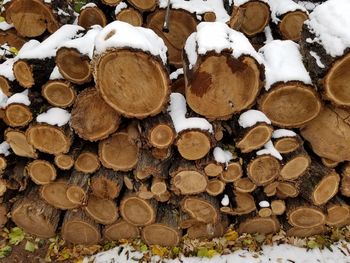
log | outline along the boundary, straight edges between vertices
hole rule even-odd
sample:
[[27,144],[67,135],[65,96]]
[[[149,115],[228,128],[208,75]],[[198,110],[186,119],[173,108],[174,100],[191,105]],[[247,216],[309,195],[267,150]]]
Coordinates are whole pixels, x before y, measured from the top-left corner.
[[38,185],[41,185],[48,184],[56,179],[57,174],[55,166],[51,163],[49,161],[37,159],[27,164],[26,169],[27,174],[28,174],[32,181]]
[[152,184],[150,190],[154,195],[160,196],[166,193],[167,191],[167,184],[164,178],[157,177],[153,177],[152,182]]
[[163,205],[158,207],[157,212],[157,217],[155,223],[144,227],[141,234],[143,241],[148,245],[158,245],[162,246],[171,247],[177,246],[181,239],[182,235],[181,231],[178,226],[178,212],[175,207],[167,205]]
[[120,10],[117,14],[116,12],[116,20],[125,22],[131,25],[136,26],[142,26],[143,22],[143,17],[141,13],[137,10],[131,7]]
[[306,152],[302,146],[299,149],[293,152],[285,154],[282,154],[283,158],[283,165],[281,169],[280,174],[281,180],[292,181],[297,179],[301,177],[306,173],[308,169],[311,164],[311,159],[307,152]]
[[350,163],[346,163],[342,169],[342,177],[341,182],[340,191],[343,196],[350,197]]
[[148,11],[152,11],[156,6],[157,2],[156,0],[128,0],[129,5],[130,4],[142,12]]
[[96,197],[110,199],[114,199],[118,197],[123,186],[124,175],[119,173],[117,173],[109,169],[101,168],[94,175],[91,179],[90,188],[92,192]]
[[184,160],[179,161],[175,161],[171,167],[169,173],[172,178],[171,180],[172,190],[174,193],[183,195],[196,194],[201,193],[205,191],[208,183],[207,177],[205,176],[204,172],[200,170],[195,166],[189,162]]
[[257,185],[256,184],[252,182],[252,180],[247,177],[244,177],[239,179],[234,182],[235,189],[239,192],[244,193],[250,193],[254,191],[257,187]]
[[313,160],[310,167],[304,175],[299,178],[296,185],[300,193],[303,197],[311,202],[315,205],[322,205],[328,202],[331,198],[335,196],[338,191],[340,182],[340,176],[333,170],[322,165],[315,160]]
[[15,128],[20,127],[22,128],[26,126],[32,121],[33,117],[33,115],[31,109],[27,106],[23,104],[17,103],[12,103],[5,108],[4,113],[3,121],[9,126]]
[[286,226],[286,224],[284,224],[284,229],[286,229],[286,235],[289,236],[302,238],[309,237],[317,235],[321,235],[325,233],[327,230],[327,229],[324,225],[316,226],[317,227],[304,228],[291,226],[288,224],[290,226]]
[[56,155],[54,159],[54,162],[57,167],[62,170],[70,170],[74,165],[74,160],[70,155],[64,154],[58,154],[60,155]]
[[316,118],[301,129],[301,134],[305,140],[311,144],[312,149],[318,156],[339,162],[350,160],[350,127],[348,119],[349,112],[345,110],[328,106],[325,106],[321,112]]
[[321,158],[321,160],[322,164],[326,166],[326,167],[333,168],[337,167],[339,163],[340,162],[335,161],[325,158]]
[[295,184],[291,182],[283,182],[279,181],[276,187],[276,196],[281,199],[285,199],[289,197],[293,198],[298,196],[299,194],[299,190]]
[[55,236],[59,221],[60,211],[44,202],[38,195],[37,189],[33,189],[24,197],[22,197],[17,201],[14,204],[11,211],[11,217],[14,223],[18,226],[22,228],[27,233],[43,238],[50,238]]
[[242,166],[241,166],[240,162],[236,161],[238,162],[229,162],[227,166],[220,176],[219,176],[221,180],[227,183],[229,183],[233,182],[237,180],[243,176]]
[[29,144],[33,146],[36,149],[42,152],[50,154],[55,154],[55,155],[68,152],[70,147],[72,143],[72,132],[68,126],[59,127],[46,124],[35,123],[31,125],[26,132],[26,138]]
[[350,224],[350,206],[345,203],[340,197],[337,196],[331,200],[327,203],[327,212],[326,223],[328,226],[335,227],[342,227]]
[[42,86],[41,92],[42,96],[46,99],[49,104],[56,107],[65,108],[70,107],[75,102],[76,98],[76,92],[74,88],[69,82],[61,80],[50,80]]
[[36,150],[32,145],[28,143],[25,133],[19,130],[13,129],[8,129],[4,131],[4,136],[6,140],[6,141],[10,146],[13,152],[18,156],[26,157],[31,158],[37,158],[38,156]]
[[282,129],[278,129],[273,132],[272,137],[272,141],[277,151],[281,154],[287,154],[295,151],[300,148],[303,144],[303,142],[301,138],[294,132],[290,130]]
[[18,50],[20,50],[23,45],[25,44],[26,40],[26,39],[20,36],[15,29],[9,26],[9,28],[8,29],[2,28],[0,30],[0,45],[3,45],[7,43],[10,47],[14,47]]
[[211,179],[210,181],[209,179],[206,189],[207,194],[208,194],[212,196],[217,196],[224,192],[225,187],[225,183],[218,179]]
[[[152,13],[147,18],[146,26],[151,29],[155,31],[155,33],[163,39],[168,49],[169,54],[168,58],[170,63],[171,64],[178,68],[182,66],[182,50],[184,47],[186,40],[192,32],[194,32],[198,23],[196,17],[188,11],[181,9],[170,9],[168,13],[166,9],[158,9]],[[169,22],[166,28],[164,28],[164,24],[166,20],[166,15]]]
[[[266,80],[265,93],[259,99],[259,109],[266,114],[273,124],[282,127],[297,128],[303,126],[315,118],[321,111],[322,105],[318,95],[311,83],[311,79],[303,64],[298,44],[288,40],[284,41],[278,40],[274,40],[262,47],[259,51],[264,57],[266,65],[269,69],[266,73]],[[283,63],[288,58],[289,64]],[[275,54],[279,54],[277,57]]]
[[122,198],[119,207],[120,213],[123,219],[129,223],[135,226],[144,226],[149,225],[155,222],[156,218],[157,208],[156,209],[157,202],[153,199],[146,200],[136,196],[136,195],[131,192],[127,192]]
[[99,26],[104,27],[106,26],[108,21],[107,20],[106,16],[102,10],[98,7],[98,6],[95,5],[91,6],[86,6],[82,9],[80,11],[78,19],[78,25],[82,26],[83,28],[88,29],[92,26],[95,25],[101,25]]
[[6,204],[2,203],[0,205],[0,227],[3,228],[8,221],[8,215],[7,217],[8,211],[8,206]]
[[271,202],[271,208],[273,215],[283,215],[286,211],[286,205],[284,200],[276,199]]
[[240,234],[247,233],[252,234],[256,233],[265,234],[269,234],[278,232],[280,229],[280,224],[277,218],[273,216],[271,217],[258,217],[260,216],[253,217],[247,216],[244,220],[240,218],[243,221],[239,224],[238,231]]
[[77,157],[74,164],[74,169],[77,171],[82,172],[86,174],[90,174],[96,172],[100,167],[100,161],[94,147],[92,147],[86,146],[82,151]]
[[69,179],[68,183],[69,185],[66,192],[68,200],[75,204],[84,205],[86,205],[87,200],[88,196],[89,184],[89,176],[83,173],[75,171],[73,171]]
[[178,151],[183,158],[187,160],[197,160],[202,158],[209,153],[212,145],[212,139],[208,132],[202,130],[196,129],[189,129],[180,132],[177,137],[176,144]]
[[277,160],[274,156],[267,154],[263,154],[265,155],[260,155],[256,157],[250,161],[247,167],[247,174],[254,184],[258,186],[263,186],[268,184],[274,181],[279,175],[281,169],[281,165],[278,159]]
[[98,224],[96,223],[89,217],[86,214],[81,208],[77,210],[71,210],[67,211],[64,217],[61,233],[62,237],[64,240],[74,244],[91,245],[97,244],[101,240],[100,228]]
[[[165,47],[163,41],[154,33],[150,33],[141,28],[137,29],[127,23],[116,21],[111,23],[102,30],[95,40],[95,48],[94,75],[97,88],[101,94],[102,98],[114,109],[124,116],[128,117],[143,118],[156,115],[162,111],[168,98],[170,88],[168,74],[164,66],[165,60]],[[110,41],[118,41],[123,38],[124,47],[119,46],[112,50],[112,46],[108,46],[110,51],[105,53],[106,43],[113,43]],[[132,51],[131,47],[135,46],[134,40],[128,37],[131,32],[138,35],[141,42],[136,45],[140,48]],[[156,45],[159,47],[151,50],[142,43],[147,43],[152,39],[152,48]],[[111,69],[115,74],[109,74]],[[130,40],[128,45],[126,39]],[[139,51],[143,49],[146,51]],[[124,70],[127,68],[131,70]]]
[[103,231],[103,235],[106,239],[110,241],[131,240],[136,238],[140,236],[140,232],[138,228],[138,227],[135,226],[125,221],[126,220],[119,219],[118,221],[112,224],[105,227]]
[[187,236],[191,239],[201,239],[210,240],[214,238],[218,238],[223,236],[227,227],[227,220],[223,219],[221,219],[221,220],[214,224],[202,224],[204,223],[198,224],[198,223],[192,226],[187,229]]
[[69,200],[66,193],[69,186],[68,181],[67,179],[59,179],[55,181],[45,185],[42,185],[40,189],[40,196],[45,202],[54,207],[63,210],[78,208],[79,204],[74,203]]
[[86,89],[79,94],[73,107],[71,115],[71,125],[75,132],[80,137],[86,140],[93,141],[101,140],[106,138],[117,130],[119,126],[120,120],[119,114],[115,111],[107,104],[104,101],[100,96],[97,90],[93,88],[89,89]]
[[106,225],[114,223],[118,218],[119,214],[118,213],[118,209],[116,203],[112,200],[100,198],[93,195],[89,195],[87,203],[88,204],[84,207],[86,214],[96,221],[98,223]]

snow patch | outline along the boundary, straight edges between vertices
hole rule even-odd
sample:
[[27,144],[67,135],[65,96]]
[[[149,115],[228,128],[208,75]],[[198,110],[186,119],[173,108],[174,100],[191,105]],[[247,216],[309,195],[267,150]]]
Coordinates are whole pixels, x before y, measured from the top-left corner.
[[64,79],[60,72],[59,71],[58,67],[56,66],[55,66],[49,78],[50,80],[63,79]]
[[93,8],[98,6],[94,3],[89,3],[87,4],[86,4],[80,8],[80,12],[81,11],[87,8]]
[[183,68],[180,68],[170,74],[170,78],[171,80],[175,80],[178,79],[179,76],[184,74],[184,72]]
[[268,154],[280,160],[282,160],[283,159],[281,155],[274,146],[271,140],[264,145],[264,149],[260,150],[256,153],[258,156],[261,155]]
[[68,123],[70,119],[71,115],[68,111],[65,110],[60,108],[55,107],[48,110],[48,111],[37,116],[36,121],[42,123],[46,123],[52,125],[62,126]]
[[270,26],[266,26],[264,30],[266,41],[263,43],[265,44],[269,43],[274,40]]
[[70,14],[59,8],[56,10],[58,10],[57,14],[60,16],[70,16]]
[[4,142],[0,143],[0,156],[1,154],[6,156],[10,155],[10,150],[9,152],[10,146],[5,140]]
[[263,122],[269,124],[271,124],[271,122],[269,118],[262,112],[257,110],[249,110],[241,114],[238,120],[239,125],[243,128],[247,128],[251,127],[255,125],[259,122]]
[[281,40],[274,40],[262,47],[258,52],[265,58],[265,68],[266,82],[265,89],[268,91],[274,83],[281,82],[295,81],[299,81],[303,82],[307,84],[312,84],[311,79],[308,72],[303,64],[302,57],[299,51],[299,45],[292,41],[288,40],[283,41]]
[[1,30],[5,31],[14,27],[12,24],[9,24],[5,21],[1,22],[0,23],[0,30]]
[[178,93],[171,93],[170,98],[170,106],[168,107],[168,111],[174,125],[176,132],[178,133],[184,130],[189,129],[198,129],[205,130],[211,133],[213,133],[213,128],[212,126],[206,119],[197,117],[186,118],[187,109],[186,106],[186,100],[182,94]]
[[[252,0],[233,0],[234,7],[235,6],[240,6],[247,3],[248,2]],[[261,0],[261,2],[269,3],[268,2],[267,0]]]
[[259,202],[259,206],[263,208],[267,208],[270,207],[270,203],[268,201],[264,200]]
[[321,68],[325,68],[325,66],[321,61],[320,57],[318,56],[316,52],[312,51],[310,51],[310,55],[315,58],[315,59],[317,66]]
[[302,11],[308,14],[308,13],[307,9],[303,6],[298,4],[292,0],[269,0],[268,4],[269,3],[271,11],[271,18],[273,22],[277,24],[280,20],[279,18],[278,20],[278,16],[280,16],[289,12],[298,11],[296,10]]
[[219,147],[215,147],[213,152],[214,158],[216,162],[223,163],[227,166],[229,162],[229,161],[233,159],[233,156],[231,152],[223,149]]
[[284,129],[278,129],[274,131],[272,135],[272,138],[276,139],[284,137],[294,137],[298,135],[294,132],[295,131]]
[[350,47],[350,21],[349,17],[350,11],[350,0],[330,0],[316,7],[310,15],[308,20],[305,23],[308,27],[310,31],[315,35],[314,41],[315,41],[323,46],[327,53],[333,57],[335,57],[343,55],[345,50]]
[[127,23],[120,21],[115,21],[105,26],[97,36],[95,40],[95,54],[100,54],[111,48],[125,47],[129,47],[142,50],[142,51],[149,52],[155,56],[159,56],[162,60],[165,65],[167,61],[167,54],[166,56],[167,48],[165,45],[163,40],[155,34],[152,30],[141,27],[135,27]]
[[229,201],[228,195],[225,194],[221,201],[221,205],[226,206],[228,206],[230,202]]
[[15,59],[11,59],[7,59],[7,60],[1,64],[0,65],[0,76],[2,76],[6,78],[10,81],[14,81],[15,79],[15,77],[13,71],[13,65],[15,61]]
[[124,2],[120,2],[115,8],[115,15],[119,14],[119,12],[122,12],[120,11],[128,7],[126,3]]

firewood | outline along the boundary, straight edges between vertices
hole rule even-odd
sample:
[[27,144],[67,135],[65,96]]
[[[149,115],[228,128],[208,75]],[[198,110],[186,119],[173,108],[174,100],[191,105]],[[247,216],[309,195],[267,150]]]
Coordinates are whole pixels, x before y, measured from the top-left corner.
[[[263,78],[261,60],[247,39],[244,35],[231,29],[226,25],[222,23],[204,23],[197,27],[197,32],[193,34],[186,40],[184,56],[185,65],[184,69],[186,85],[186,99],[188,104],[194,112],[211,119],[228,119],[235,113],[239,112],[253,105],[262,85]],[[234,44],[238,42],[244,44],[245,48],[244,55],[241,55],[240,48]],[[210,39],[216,39],[215,43],[209,46],[206,45]],[[222,83],[234,83],[234,85],[228,86]],[[192,54],[197,54],[195,60]],[[227,41],[229,37],[232,41]],[[234,52],[228,50],[235,50]]]
[[198,224],[198,221],[194,218],[192,218],[189,214],[185,212],[181,209],[180,208],[179,215],[179,221],[178,226],[182,229],[188,229],[188,228],[197,224]]
[[223,236],[228,225],[228,219],[226,216],[222,215],[221,216],[219,220],[219,221],[214,224],[210,224],[198,223],[192,226],[187,229],[187,234],[189,238],[194,239],[212,239],[216,237],[221,237]]
[[68,181],[67,179],[59,179],[55,181],[45,185],[42,185],[40,189],[40,195],[43,200],[52,206],[59,209],[64,210],[77,208],[79,205],[72,202],[67,198],[67,194],[66,193],[69,186]]
[[5,156],[4,155],[0,155],[0,175],[4,172],[7,167],[7,161]]
[[167,191],[167,185],[165,180],[164,179],[164,178],[157,177],[153,177],[152,182],[152,184],[150,189],[153,194],[159,196],[166,193]]
[[224,192],[225,187],[225,183],[222,181],[218,179],[212,179],[210,180],[209,180],[206,188],[206,192],[210,195],[213,196],[217,196]]
[[187,160],[197,160],[203,158],[207,154],[208,154],[211,148],[212,143],[212,139],[209,133],[198,129],[189,129],[180,132],[177,137],[176,144],[178,150],[181,156]]
[[38,195],[37,189],[33,189],[23,197],[16,201],[12,208],[11,213],[11,217],[17,226],[23,228],[26,232],[42,238],[49,238],[55,236],[59,221],[60,215],[60,211],[44,202]]
[[322,165],[315,160],[313,160],[310,167],[303,176],[299,177],[298,181],[296,185],[300,193],[303,197],[311,202],[315,205],[322,205],[328,202],[331,198],[335,196],[338,191],[339,186],[340,182],[340,176],[333,170]]
[[250,193],[254,191],[257,187],[257,186],[250,178],[246,177],[242,177],[235,181],[234,182],[235,189],[239,192],[244,193]]
[[122,218],[129,223],[136,226],[144,226],[149,225],[155,222],[156,218],[157,210],[157,203],[154,199],[150,199],[146,200],[136,196],[133,192],[128,192],[122,197],[119,208]]
[[7,29],[4,28],[0,29],[0,45],[4,45],[6,43],[11,47],[15,47],[19,51],[26,41],[26,39],[20,36],[16,30],[9,25],[9,28]]
[[178,227],[178,211],[173,207],[169,205],[165,204],[166,205],[159,206],[157,210],[157,217],[155,223],[149,225],[144,227],[141,234],[142,238],[147,245],[156,245],[172,247],[177,245],[180,241],[182,236],[181,230]]
[[296,183],[290,182],[285,182],[279,181],[276,187],[276,196],[281,199],[285,199],[289,197],[291,197],[293,198],[298,196],[300,192],[299,191],[299,190],[295,184]]
[[118,241],[124,239],[125,239],[129,240],[134,239],[140,236],[140,232],[138,228],[122,219],[119,219],[114,223],[105,227],[103,231],[103,235],[107,240],[112,241]]
[[[94,74],[96,85],[104,100],[113,108],[121,114],[128,117],[144,118],[148,116],[154,116],[162,111],[168,98],[169,90],[169,78],[163,63],[166,63],[165,54],[166,49],[163,42],[155,33],[147,31],[147,39],[145,35],[146,30],[136,29],[124,22],[116,21],[106,26],[98,35],[95,41],[95,49]],[[130,39],[129,43],[123,39],[123,46],[110,46],[106,43],[112,43],[124,38],[127,31],[126,38],[132,32],[139,36],[141,42],[137,43],[133,43],[134,39]],[[148,42],[151,38],[153,39],[152,46],[153,50],[146,54],[149,48],[143,44]],[[107,46],[111,49],[109,52],[104,52]],[[131,50],[136,45],[138,50]],[[108,72],[113,69],[114,75]],[[154,48],[156,44],[160,48]],[[127,66],[131,70],[125,70]],[[119,48],[113,50],[111,48]]]
[[333,168],[337,167],[339,163],[340,162],[335,161],[325,158],[321,158],[321,160],[322,164],[326,166],[326,167]]
[[[311,80],[309,74],[304,67],[298,45],[291,41],[273,40],[258,51],[265,57],[266,65],[269,69],[266,73],[266,78],[267,82],[265,86],[266,93],[259,99],[259,109],[266,114],[273,124],[283,127],[288,127],[295,128],[300,127],[306,124],[316,117],[320,113],[322,104],[317,93],[311,84]],[[285,72],[290,72],[291,65],[299,70],[294,70],[293,73],[287,75]],[[290,63],[281,63],[277,61],[283,61],[287,58]],[[280,55],[276,56],[277,52]]]
[[205,191],[208,183],[208,179],[202,170],[200,170],[190,162],[183,160],[179,161],[175,161],[170,168],[169,173],[172,178],[171,181],[172,189],[176,194],[180,194],[184,195],[201,193]]
[[70,155],[64,154],[58,154],[60,155],[56,155],[54,159],[54,162],[57,167],[62,170],[70,170],[74,165],[74,160]]
[[283,227],[285,229],[287,237],[288,236],[290,236],[302,238],[309,237],[311,236],[324,234],[327,230],[325,226],[326,225],[321,225],[314,227],[310,227],[306,228],[302,227],[297,227],[289,225],[287,222],[284,222]]
[[278,159],[271,155],[265,154],[264,155],[260,155],[256,157],[250,161],[247,167],[247,174],[254,184],[258,186],[263,186],[268,184],[274,181],[279,175],[281,169],[281,165]]
[[311,159],[307,152],[306,152],[302,146],[297,150],[286,154],[282,154],[283,158],[283,165],[281,169],[280,174],[281,180],[290,180],[292,181],[303,176],[307,171],[307,170],[311,164]]
[[254,217],[246,216],[245,218],[241,217],[239,219],[240,223],[238,228],[238,232],[242,234],[243,233],[252,233],[250,234],[256,233],[267,234],[274,233],[278,232],[280,228],[280,224],[277,218],[273,216],[269,217],[260,217],[258,216]]
[[77,210],[68,210],[65,215],[61,231],[62,237],[65,240],[74,244],[78,244],[91,245],[96,244],[100,241],[101,237],[100,230],[100,226],[96,223],[88,216],[86,214],[81,208]]
[[6,129],[4,133],[5,138],[7,142],[10,146],[13,152],[18,156],[20,156],[32,158],[36,158],[39,156],[38,155],[35,149],[32,145],[28,143],[25,133],[19,130],[11,129]]
[[99,25],[103,27],[107,25],[107,20],[106,16],[102,10],[96,5],[93,5],[89,6],[83,6],[81,10],[80,11],[78,19],[78,25],[82,26],[83,28],[88,29],[92,26],[95,25]]
[[233,17],[234,21],[231,18],[230,25],[236,29],[241,31],[248,36],[251,37],[263,31],[268,24],[270,20],[270,9],[269,5],[267,1],[255,0],[249,0],[247,1],[243,1],[239,2],[238,1],[239,5],[235,5],[236,9],[234,9]]
[[4,115],[3,119],[6,124],[11,127],[24,127],[28,125],[32,120],[33,119],[33,115],[31,109],[27,106],[23,104],[16,103],[12,103],[6,107],[4,111]]
[[56,169],[54,165],[48,161],[44,160],[41,160],[37,159],[27,164],[26,169],[26,171],[29,176],[33,182],[39,185],[42,185],[50,183],[50,182],[55,180],[57,175]]
[[84,208],[87,215],[88,215],[98,223],[106,225],[114,223],[118,218],[119,214],[118,213],[118,209],[116,205],[115,201],[107,199],[100,198],[93,195],[89,195],[88,199],[87,204]]
[[67,197],[72,203],[81,205],[85,205],[87,201],[88,196],[89,184],[89,176],[83,173],[75,171],[73,171],[69,179],[68,183],[69,185],[66,192],[67,196]]
[[8,211],[8,205],[4,203],[1,203],[0,206],[0,228],[4,228],[2,227],[7,223],[8,219],[8,215],[7,217]]
[[152,196],[157,200],[157,201],[162,203],[167,202],[171,199],[172,195],[170,191],[167,191],[161,194]]
[[271,202],[271,209],[273,214],[276,215],[281,215],[285,213],[286,209],[286,205],[284,200],[276,199]]
[[101,168],[94,175],[91,179],[90,187],[93,194],[99,198],[114,199],[118,197],[123,186],[124,175],[120,173],[117,173],[109,169]]
[[137,10],[131,7],[129,7],[121,10],[117,13],[116,14],[116,20],[125,22],[131,25],[136,26],[142,26],[143,22],[143,17],[141,13]]
[[143,1],[137,0],[128,0],[127,2],[129,3],[142,12],[148,11],[152,11],[156,6],[157,2],[156,0],[141,0]]
[[100,167],[100,161],[98,157],[97,152],[94,146],[90,145],[86,145],[76,158],[74,165],[74,169],[78,171],[82,172],[86,174],[90,174],[96,172]]
[[70,107],[75,102],[76,96],[76,92],[74,88],[69,82],[61,80],[50,80],[42,86],[41,94],[47,101],[50,105],[63,108]]
[[281,154],[287,154],[295,151],[300,148],[303,144],[303,140],[294,132],[290,130],[282,129],[278,129],[273,132],[272,137],[272,141],[277,151]]
[[340,191],[343,196],[350,197],[350,163],[346,163],[342,169],[342,177],[341,182]]
[[346,202],[339,197],[337,196],[331,200],[327,203],[327,211],[326,224],[333,227],[342,227],[349,224],[350,222],[350,206],[345,203]]
[[227,166],[220,176],[219,176],[221,180],[227,183],[229,183],[233,182],[237,180],[243,176],[243,173],[242,168],[240,162],[229,162]]

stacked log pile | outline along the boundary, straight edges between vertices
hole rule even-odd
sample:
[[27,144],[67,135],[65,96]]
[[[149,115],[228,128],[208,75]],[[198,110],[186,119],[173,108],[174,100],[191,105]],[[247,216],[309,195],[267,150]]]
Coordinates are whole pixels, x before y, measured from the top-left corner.
[[334,30],[333,20],[348,26],[350,6],[347,0],[331,0],[316,7],[313,12],[289,0],[234,0],[232,5],[220,0],[123,1],[110,0],[92,1],[80,9],[80,14],[74,14],[71,1],[13,0],[5,3],[2,12],[7,21],[0,23],[1,43],[19,49],[17,56],[6,58],[0,66],[0,225],[5,225],[9,219],[28,233],[47,239],[60,232],[64,240],[76,244],[95,244],[103,240],[131,239],[141,237],[148,245],[176,246],[186,234],[191,238],[210,238],[222,236],[229,225],[235,223],[239,233],[274,233],[283,228],[288,235],[303,237],[325,232],[328,227],[341,227],[350,223],[350,125],[349,118],[350,92],[348,68],[350,37],[344,30]]

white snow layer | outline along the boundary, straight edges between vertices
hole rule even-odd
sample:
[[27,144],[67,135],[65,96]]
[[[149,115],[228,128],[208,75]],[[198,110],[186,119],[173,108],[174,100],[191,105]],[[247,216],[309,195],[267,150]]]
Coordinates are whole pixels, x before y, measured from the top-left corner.
[[88,3],[86,4],[80,8],[80,12],[81,11],[87,8],[93,8],[98,6],[94,3]]
[[309,28],[311,32],[315,34],[315,39],[312,39],[323,46],[328,54],[334,57],[343,55],[345,49],[350,47],[350,21],[349,17],[350,11],[350,0],[330,0],[316,7],[310,15],[308,20],[305,22]]
[[228,195],[225,194],[221,201],[221,205],[226,206],[228,206],[230,202],[229,201]]
[[115,15],[116,15],[122,10],[128,7],[126,3],[124,2],[120,2],[115,8]]
[[9,24],[5,21],[1,22],[0,23],[0,30],[1,30],[5,31],[14,27],[12,24]]
[[52,125],[62,126],[68,123],[70,119],[71,114],[67,111],[63,109],[55,107],[48,110],[48,111],[37,116],[36,121],[42,123],[46,123]]
[[265,89],[269,90],[272,84],[279,82],[298,81],[303,82],[307,84],[312,84],[311,79],[308,72],[305,68],[302,59],[302,57],[299,51],[299,45],[292,41],[288,40],[273,40],[261,48],[258,52],[264,57],[265,63],[265,74],[266,80]]
[[80,54],[88,56],[91,60],[93,56],[95,38],[96,38],[97,34],[102,30],[102,27],[98,25],[95,25],[91,27],[91,28],[84,36],[77,38],[69,40],[60,45],[58,49],[62,47],[71,48],[73,48],[77,50]]
[[271,122],[269,118],[262,112],[257,110],[249,110],[241,114],[238,120],[239,125],[243,128],[247,128],[251,127],[255,125],[259,122],[263,122],[269,124],[271,124]]
[[264,149],[260,150],[255,154],[259,155],[257,156],[267,154],[272,156],[280,160],[282,160],[283,159],[281,155],[274,146],[271,140],[264,145]]
[[[197,15],[201,15],[207,12],[211,12],[215,13],[217,22],[228,22],[230,18],[229,14],[227,12],[224,7],[223,2],[222,0],[193,0],[189,1],[183,0],[170,0],[171,8],[174,9],[183,9],[189,12]],[[168,4],[168,0],[159,0],[159,7],[162,8],[166,8]]]
[[272,138],[276,139],[284,137],[295,137],[297,135],[294,131],[285,129],[278,129],[274,131],[272,135]]
[[10,153],[9,148],[10,150],[10,145],[5,141],[1,143],[0,144],[0,155],[2,154],[6,156],[8,156]]
[[[349,262],[350,252],[350,244],[345,242],[341,242],[337,244],[331,245],[331,249],[307,249],[285,244],[275,244],[271,246],[263,246],[262,251],[258,253],[252,252],[245,250],[238,250],[228,255],[217,255],[210,259],[206,258],[192,257],[186,257],[180,256],[180,259],[166,260],[161,260],[154,258],[150,262],[179,263],[229,263],[233,262],[246,263],[286,263],[290,262],[301,263],[314,263],[318,262],[327,263],[344,263]],[[94,263],[113,263],[111,262],[126,263],[128,262],[133,263],[142,262],[142,253],[134,250],[129,247],[117,247],[108,251],[99,253],[92,259],[85,258],[83,263],[93,262]]]
[[120,21],[114,21],[103,28],[97,36],[95,40],[95,53],[100,54],[104,52],[108,49],[113,48],[129,47],[142,50],[142,51],[149,52],[155,56],[159,56],[162,60],[165,65],[167,61],[167,48],[162,39],[156,35],[156,33],[150,29],[145,28],[141,27],[135,27],[127,23]]
[[[27,48],[18,54],[17,59],[43,59],[47,58],[54,57],[59,46],[63,43],[74,38],[79,37],[78,32],[84,30],[84,28],[77,25],[64,25],[61,27],[41,43],[34,45],[31,49]],[[36,42],[31,42],[34,43]]]
[[0,95],[0,108],[5,108],[9,105],[15,103],[23,104],[27,106],[29,106],[31,103],[28,96],[28,91],[27,89],[20,93],[16,93],[9,97],[7,98],[1,91],[2,95]]
[[0,65],[0,76],[2,76],[6,78],[10,81],[14,81],[15,79],[15,77],[13,71],[13,65],[15,61],[15,59],[11,59],[7,59],[7,60],[1,64]]
[[265,44],[269,43],[270,42],[274,39],[272,33],[270,26],[266,26],[264,30],[264,32],[266,40],[264,43]]
[[260,55],[256,52],[254,48],[249,41],[244,35],[243,33],[234,30],[230,28],[227,24],[218,22],[201,22],[197,27],[197,32],[192,33],[187,40],[184,48],[190,63],[190,69],[194,66],[197,60],[197,54],[202,55],[206,54],[207,52],[214,51],[219,54],[223,49],[232,50],[232,57],[238,58],[242,55],[249,55],[256,59],[258,63],[262,63],[263,61]]
[[223,149],[219,147],[215,147],[213,151],[214,158],[216,162],[223,163],[227,165],[229,161],[233,159],[233,156],[231,152]]
[[310,55],[315,59],[316,63],[319,68],[325,68],[325,65],[321,62],[321,58],[318,56],[316,52],[312,51],[310,51]]
[[287,13],[287,12],[291,12],[299,10],[304,12],[308,14],[308,13],[307,9],[303,6],[296,3],[292,0],[269,0],[269,2],[271,13],[271,18],[273,22],[277,24],[280,20],[279,21],[278,16],[280,16]]
[[297,2],[300,6],[301,5],[307,9],[308,11],[309,9],[309,12],[313,10],[315,7],[319,5],[319,3],[316,3],[308,1],[299,1]]
[[178,133],[183,130],[190,129],[198,129],[205,130],[211,133],[213,132],[213,128],[211,124],[204,118],[194,117],[186,118],[187,109],[186,104],[186,100],[182,94],[178,93],[171,93],[170,98],[170,104],[168,108],[168,111],[171,118],[176,131]]
[[[240,6],[247,3],[248,2],[252,0],[233,0],[234,7],[235,6]],[[263,2],[268,3],[268,0],[260,0]]]
[[259,202],[259,206],[263,208],[267,208],[270,207],[270,203],[268,201],[264,200]]
[[49,78],[50,80],[63,79],[64,79],[60,72],[59,71],[58,66],[55,66]]
[[172,80],[176,80],[179,76],[184,74],[184,72],[183,68],[180,68],[170,74],[170,79]]

